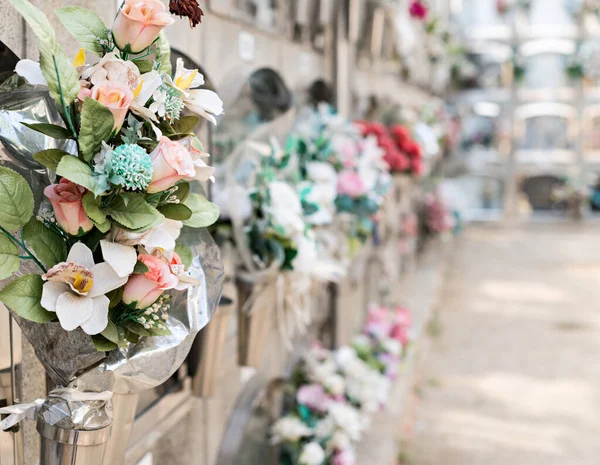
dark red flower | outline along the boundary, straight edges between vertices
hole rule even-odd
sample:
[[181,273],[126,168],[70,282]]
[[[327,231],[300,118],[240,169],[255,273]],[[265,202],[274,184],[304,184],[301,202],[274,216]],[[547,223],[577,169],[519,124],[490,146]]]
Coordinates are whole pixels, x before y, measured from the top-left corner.
[[198,25],[201,21],[202,17],[204,13],[198,4],[196,0],[170,0],[169,5],[169,10],[171,14],[177,15],[181,17],[186,17],[189,19],[190,25],[193,28]]
[[425,20],[428,14],[428,7],[420,0],[413,0],[410,6],[409,11],[410,14],[413,18],[421,20]]

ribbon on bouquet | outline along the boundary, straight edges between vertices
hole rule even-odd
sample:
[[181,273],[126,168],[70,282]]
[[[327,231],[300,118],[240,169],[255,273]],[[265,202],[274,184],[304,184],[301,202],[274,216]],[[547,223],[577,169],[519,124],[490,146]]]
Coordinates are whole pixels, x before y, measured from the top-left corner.
[[[9,429],[18,424],[24,420],[35,420],[38,413],[46,399],[38,399],[29,403],[22,403],[0,408],[0,415],[9,415],[0,422],[0,431],[4,431]],[[109,391],[97,392],[90,392],[80,391],[70,388],[57,388],[50,392],[49,397],[59,397],[69,402],[108,401],[112,398],[113,393]]]

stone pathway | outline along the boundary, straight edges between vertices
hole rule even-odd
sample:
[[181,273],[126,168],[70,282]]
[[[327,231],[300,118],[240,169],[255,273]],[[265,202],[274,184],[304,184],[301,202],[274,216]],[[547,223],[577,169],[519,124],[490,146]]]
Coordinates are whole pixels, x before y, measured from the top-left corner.
[[398,463],[405,465],[598,465],[600,461],[600,229],[560,225],[556,226],[536,225],[528,228],[511,230],[477,228],[468,230],[456,243],[456,249],[446,270],[445,282],[435,319],[429,328],[429,341],[421,353],[416,384],[405,415],[403,450]]

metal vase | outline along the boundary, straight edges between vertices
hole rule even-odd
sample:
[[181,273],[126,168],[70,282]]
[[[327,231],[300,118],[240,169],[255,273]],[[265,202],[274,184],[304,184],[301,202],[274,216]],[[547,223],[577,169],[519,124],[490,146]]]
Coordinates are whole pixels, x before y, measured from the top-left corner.
[[37,418],[37,430],[41,437],[41,465],[97,465],[102,463],[108,441],[111,435],[112,424],[109,423],[95,429],[78,429],[64,428],[56,424],[50,424],[41,411]]

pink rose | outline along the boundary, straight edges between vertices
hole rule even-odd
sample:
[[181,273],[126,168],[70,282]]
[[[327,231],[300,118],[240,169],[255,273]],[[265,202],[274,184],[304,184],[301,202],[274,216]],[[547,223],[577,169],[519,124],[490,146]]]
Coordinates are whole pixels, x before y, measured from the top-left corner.
[[366,189],[364,184],[362,180],[359,175],[355,172],[351,170],[345,170],[340,172],[338,176],[338,193],[342,195],[346,195],[352,198],[360,197],[366,193]]
[[129,53],[139,53],[151,45],[158,36],[162,29],[174,22],[165,5],[159,0],[125,0],[123,7],[119,12],[113,26],[113,37],[118,48]]
[[82,200],[87,191],[85,188],[72,182],[63,177],[59,183],[47,186],[44,190],[44,194],[50,201],[54,211],[57,222],[62,229],[68,234],[75,236],[79,234],[81,229],[84,233],[90,231],[94,226],[93,222],[88,217],[83,209]]
[[304,405],[310,409],[320,412],[327,412],[330,404],[332,400],[326,393],[323,387],[316,384],[304,385],[298,391],[296,396],[298,403]]
[[155,150],[150,154],[153,164],[153,174],[150,185],[147,190],[148,193],[155,193],[163,191],[171,187],[179,181],[185,178],[193,178],[196,174],[196,167],[191,154],[182,144],[171,140],[163,136]]
[[166,290],[174,288],[178,283],[178,279],[171,271],[170,264],[164,258],[148,254],[143,254],[138,256],[138,260],[148,267],[148,271],[142,275],[132,275],[125,286],[123,294],[123,302],[128,305],[136,301],[136,308],[143,309],[152,305],[161,295]]
[[92,98],[106,107],[112,112],[114,120],[114,129],[118,132],[123,124],[130,105],[133,99],[133,93],[127,84],[109,81],[105,81],[90,89],[82,87],[78,95],[78,99]]

